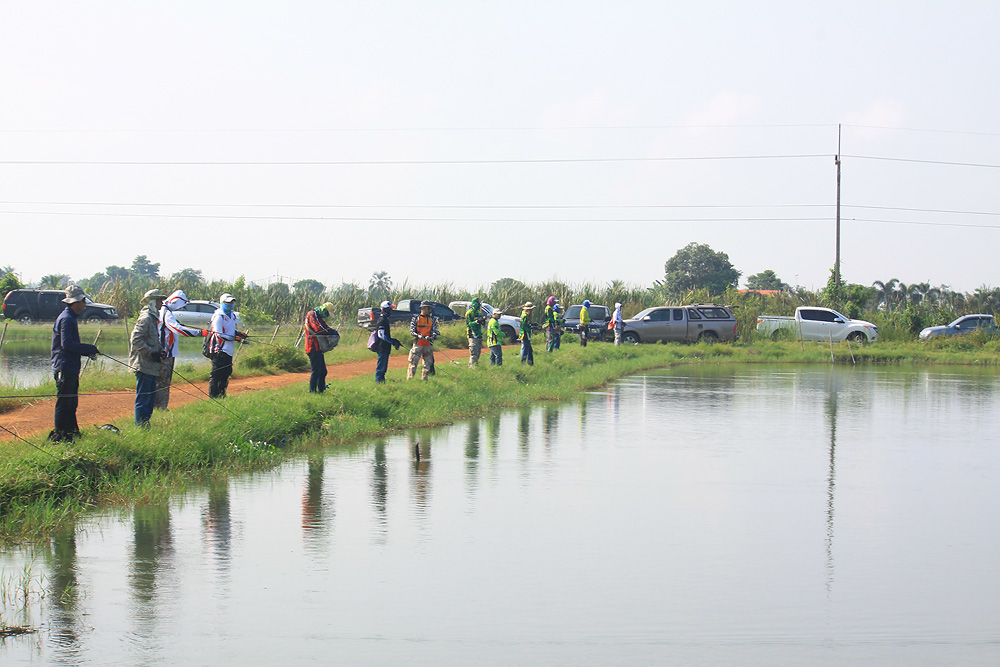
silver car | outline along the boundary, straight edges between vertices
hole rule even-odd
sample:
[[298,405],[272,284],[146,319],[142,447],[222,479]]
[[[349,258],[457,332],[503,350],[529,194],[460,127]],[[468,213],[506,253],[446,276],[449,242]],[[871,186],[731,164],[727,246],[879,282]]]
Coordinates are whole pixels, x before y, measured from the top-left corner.
[[[175,317],[180,324],[188,327],[200,329],[209,329],[212,317],[216,310],[220,308],[220,304],[212,301],[198,300],[191,300],[184,306],[174,311]],[[240,317],[238,310],[235,314],[237,318],[236,325],[237,330],[244,331],[244,324]]]
[[976,331],[981,331],[992,333],[996,332],[994,317],[988,314],[970,314],[958,318],[949,324],[944,326],[927,327],[920,332],[919,339],[926,339],[939,336],[950,336],[966,334]]

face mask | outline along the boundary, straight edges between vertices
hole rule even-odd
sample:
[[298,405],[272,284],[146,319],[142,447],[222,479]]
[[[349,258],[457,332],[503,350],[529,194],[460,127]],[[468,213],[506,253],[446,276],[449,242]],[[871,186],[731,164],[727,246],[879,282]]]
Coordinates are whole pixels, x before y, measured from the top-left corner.
[[233,304],[231,303],[225,303],[223,304],[222,305],[222,309],[225,314],[228,315],[232,314],[233,310]]

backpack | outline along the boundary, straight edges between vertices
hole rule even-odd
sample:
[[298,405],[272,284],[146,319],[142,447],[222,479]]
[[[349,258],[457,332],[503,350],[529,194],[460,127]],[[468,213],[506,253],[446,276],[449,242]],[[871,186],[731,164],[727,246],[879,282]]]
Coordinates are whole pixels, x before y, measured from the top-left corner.
[[203,356],[209,359],[214,359],[215,355],[211,350],[211,346],[212,334],[204,337],[202,351]]
[[367,345],[367,349],[373,352],[379,352],[379,341],[377,329],[370,334]]
[[338,345],[340,337],[336,331],[332,334],[309,334],[313,335],[318,347],[319,351],[324,353],[330,351]]

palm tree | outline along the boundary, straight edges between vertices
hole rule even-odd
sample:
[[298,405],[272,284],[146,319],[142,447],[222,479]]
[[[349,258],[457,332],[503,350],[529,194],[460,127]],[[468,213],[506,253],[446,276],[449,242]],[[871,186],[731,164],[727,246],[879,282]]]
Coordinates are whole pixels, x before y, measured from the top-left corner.
[[872,286],[876,288],[877,307],[884,306],[886,311],[891,311],[894,298],[895,287],[899,282],[898,278],[893,278],[888,281],[875,281]]
[[39,285],[41,289],[65,289],[69,280],[69,276],[64,274],[51,274],[41,277]]

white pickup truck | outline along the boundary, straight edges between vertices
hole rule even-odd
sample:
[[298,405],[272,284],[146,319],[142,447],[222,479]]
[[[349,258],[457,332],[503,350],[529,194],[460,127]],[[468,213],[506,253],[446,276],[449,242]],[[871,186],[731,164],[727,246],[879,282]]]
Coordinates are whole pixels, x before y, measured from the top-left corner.
[[757,332],[764,336],[776,337],[780,330],[787,329],[793,337],[806,341],[849,341],[859,343],[876,342],[878,335],[877,327],[870,322],[851,319],[832,309],[819,307],[804,307],[797,307],[794,317],[762,315],[758,317]]

